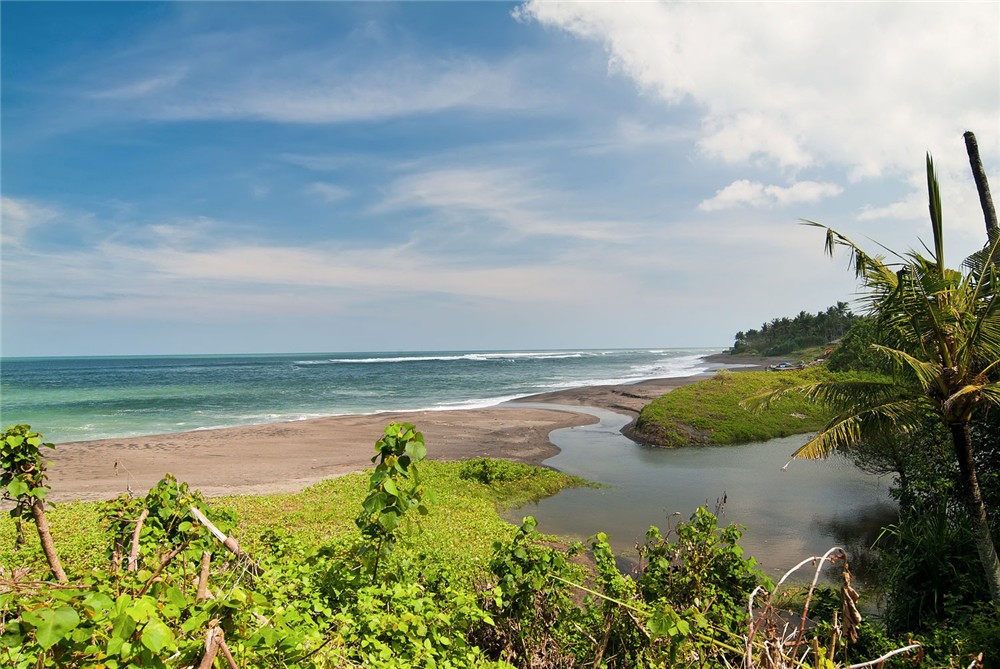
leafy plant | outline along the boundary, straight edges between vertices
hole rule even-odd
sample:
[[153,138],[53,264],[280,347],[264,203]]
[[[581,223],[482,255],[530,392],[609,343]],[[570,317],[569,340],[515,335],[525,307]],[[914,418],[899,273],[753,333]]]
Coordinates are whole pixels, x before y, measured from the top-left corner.
[[648,530],[645,544],[640,547],[640,554],[647,563],[638,579],[638,585],[646,600],[667,599],[676,609],[698,608],[718,628],[733,632],[745,625],[747,613],[745,604],[747,594],[760,584],[770,585],[754,559],[745,555],[739,543],[743,529],[734,523],[720,529],[717,516],[704,507],[698,507],[687,522],[680,523],[664,537],[655,526]]
[[489,566],[491,581],[483,586],[481,598],[483,608],[495,623],[488,627],[478,627],[473,638],[490,657],[526,667],[555,667],[574,666],[585,656],[586,636],[579,630],[586,629],[586,613],[575,605],[572,585],[580,579],[579,569],[568,560],[582,549],[582,545],[575,544],[565,551],[541,544],[536,521],[528,515],[509,543],[496,542]]
[[376,455],[371,459],[377,465],[370,478],[368,495],[362,503],[362,510],[355,521],[367,544],[361,548],[360,554],[367,557],[369,570],[373,580],[377,577],[380,561],[395,544],[398,538],[396,531],[410,510],[416,509],[421,515],[428,515],[426,493],[419,480],[417,464],[426,457],[426,449],[422,433],[416,431],[414,425],[409,423],[391,423],[385,428],[383,437],[375,443]]
[[3,491],[3,499],[13,500],[15,504],[9,515],[18,523],[18,537],[21,538],[20,521],[29,514],[34,520],[42,548],[54,577],[61,582],[66,582],[67,578],[55,549],[45,514],[45,498],[49,490],[46,480],[46,464],[42,458],[41,448],[54,448],[53,444],[44,442],[42,435],[31,431],[30,426],[22,424],[10,427],[0,435],[0,487]]

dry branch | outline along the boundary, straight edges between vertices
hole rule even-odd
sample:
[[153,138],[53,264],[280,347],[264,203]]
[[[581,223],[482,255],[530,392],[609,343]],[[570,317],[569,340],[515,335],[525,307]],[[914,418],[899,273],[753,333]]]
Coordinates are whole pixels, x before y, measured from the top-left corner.
[[127,570],[133,572],[137,571],[138,567],[138,555],[140,547],[140,535],[145,520],[149,514],[149,510],[144,508],[136,522],[133,532],[131,546],[127,564]]
[[258,564],[254,561],[252,557],[240,548],[238,542],[232,537],[228,537],[220,530],[195,506],[191,506],[190,510],[192,514],[204,527],[234,555],[245,560],[249,566],[249,571],[256,576],[260,575],[262,571]]
[[211,554],[209,551],[203,551],[201,559],[196,601],[201,602],[208,598],[208,583]]

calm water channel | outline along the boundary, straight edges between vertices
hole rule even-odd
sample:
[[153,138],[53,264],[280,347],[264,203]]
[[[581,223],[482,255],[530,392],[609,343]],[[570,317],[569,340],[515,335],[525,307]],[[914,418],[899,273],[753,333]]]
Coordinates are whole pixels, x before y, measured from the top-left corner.
[[[741,543],[771,576],[779,575],[805,557],[820,555],[833,545],[866,545],[880,526],[893,520],[895,507],[888,495],[889,480],[862,473],[842,457],[822,461],[795,461],[782,471],[792,452],[806,441],[805,435],[743,445],[669,450],[639,446],[620,433],[630,418],[613,412],[586,407],[562,407],[599,417],[598,424],[554,431],[549,437],[562,451],[544,464],[606,485],[602,489],[574,488],[508,513],[509,520],[518,523],[523,515],[534,515],[542,532],[585,538],[601,530],[607,533],[618,554],[635,554],[635,542],[641,542],[650,524],[664,530],[679,519],[687,519],[697,506],[707,504],[714,511],[717,498],[726,498],[722,523],[737,522],[748,527]],[[552,407],[519,402],[518,406]]]

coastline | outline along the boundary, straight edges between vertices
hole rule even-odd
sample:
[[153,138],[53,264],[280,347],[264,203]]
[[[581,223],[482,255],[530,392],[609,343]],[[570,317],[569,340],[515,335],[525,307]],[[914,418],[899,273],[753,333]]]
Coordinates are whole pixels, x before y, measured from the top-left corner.
[[[209,496],[295,492],[324,479],[369,469],[374,444],[386,424],[393,421],[414,423],[425,436],[429,459],[448,461],[482,457],[500,458],[538,465],[559,452],[547,436],[552,430],[596,422],[592,416],[560,410],[519,407],[518,401],[604,408],[635,417],[646,403],[675,388],[709,377],[711,373],[655,379],[629,384],[578,387],[535,395],[492,407],[464,410],[397,412],[332,417],[158,435],[59,444],[50,455],[49,479],[52,501],[109,499],[128,491],[142,495],[168,472]],[[710,363],[760,366],[768,361],[738,359],[721,353],[705,358]]]

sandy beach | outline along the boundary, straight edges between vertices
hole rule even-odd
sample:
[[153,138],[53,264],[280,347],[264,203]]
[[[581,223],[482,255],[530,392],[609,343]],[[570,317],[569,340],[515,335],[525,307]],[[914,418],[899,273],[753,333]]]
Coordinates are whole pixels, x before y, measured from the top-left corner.
[[[127,491],[142,495],[168,472],[210,496],[296,491],[324,479],[366,469],[384,425],[395,420],[413,423],[424,433],[430,459],[447,461],[479,457],[492,457],[539,464],[559,451],[547,438],[552,430],[595,422],[591,416],[559,410],[518,407],[516,402],[483,409],[440,411],[400,412],[347,416],[140,437],[59,444],[50,456],[51,501],[108,499]],[[624,385],[579,387],[525,398],[529,402],[605,408],[635,417],[645,404],[670,390],[706,377],[705,375],[659,379]],[[725,363],[742,362],[726,357]]]

